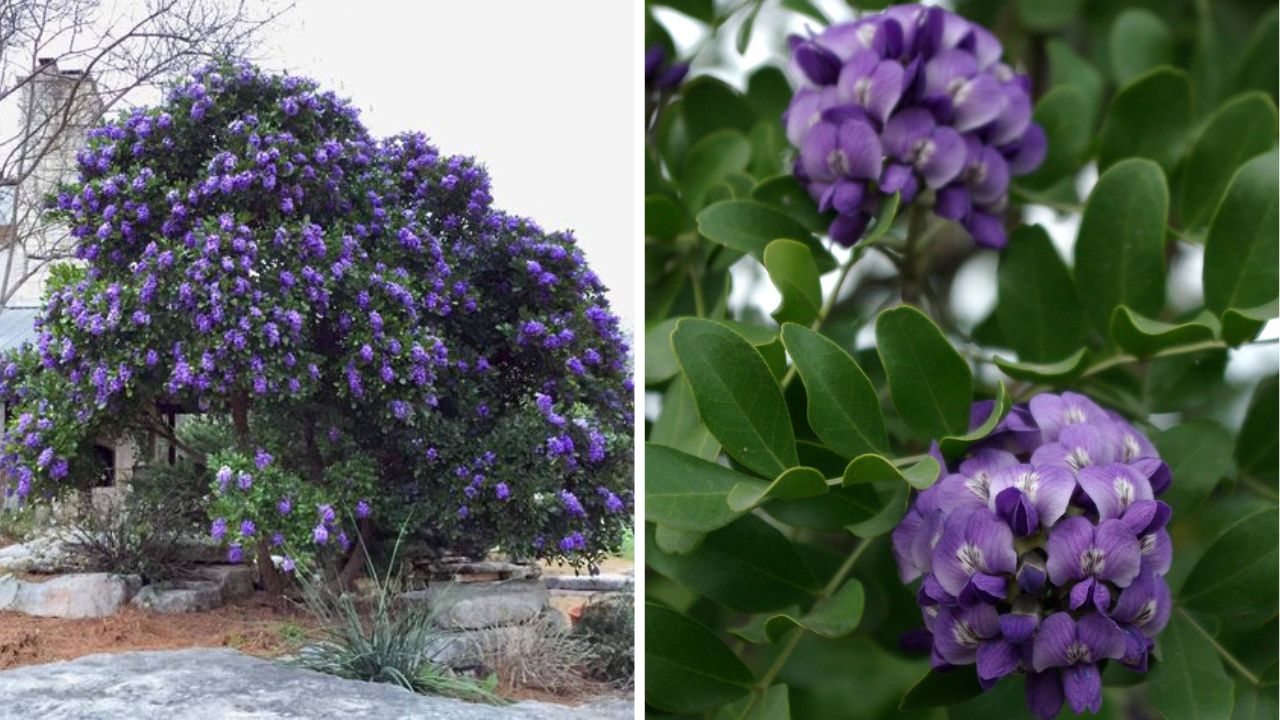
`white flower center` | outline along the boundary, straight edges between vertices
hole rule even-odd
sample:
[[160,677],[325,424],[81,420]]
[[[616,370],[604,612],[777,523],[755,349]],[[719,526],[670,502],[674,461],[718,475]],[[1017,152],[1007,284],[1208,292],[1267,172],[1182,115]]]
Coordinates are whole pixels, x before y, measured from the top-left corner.
[[1078,470],[1084,467],[1091,465],[1092,461],[1086,449],[1082,447],[1076,447],[1069,450],[1065,458],[1066,464],[1073,470]]
[[1037,472],[1033,471],[1018,474],[1014,480],[1014,486],[1021,491],[1033,502],[1035,501],[1040,478]]
[[1080,566],[1082,574],[1087,575],[1095,575],[1103,572],[1105,565],[1105,557],[1103,552],[1099,549],[1094,547],[1090,547],[1083,552],[1080,557]]
[[1141,554],[1146,555],[1155,549],[1157,538],[1156,533],[1152,533],[1140,538]]
[[840,176],[847,174],[849,165],[848,157],[842,149],[835,149],[828,154],[827,159],[827,164],[829,169],[833,175]]
[[965,543],[956,551],[956,557],[962,568],[968,574],[973,574],[982,566],[983,558],[981,550],[971,543]]
[[913,148],[911,156],[911,160],[912,164],[918,167],[922,166],[928,162],[936,151],[937,147],[936,144],[932,138],[926,138],[917,142]]
[[1085,412],[1082,408],[1075,406],[1070,406],[1065,410],[1063,420],[1065,425],[1074,424],[1085,422],[1086,418]]
[[1141,450],[1140,446],[1136,438],[1131,435],[1125,435],[1123,442],[1123,461],[1127,463],[1137,458]]
[[973,83],[964,78],[954,78],[947,86],[946,91],[952,97],[954,105],[963,105],[972,91]]
[[854,82],[853,93],[856,103],[864,107],[869,105],[871,90],[871,79],[869,76],[860,78]]
[[1151,599],[1143,605],[1133,619],[1133,623],[1139,625],[1145,625],[1153,619],[1156,613],[1157,607],[1157,600]]
[[1113,479],[1113,489],[1120,503],[1121,509],[1125,509],[1134,501],[1135,489],[1132,483],[1126,478],[1122,476],[1118,476]]
[[1087,664],[1092,662],[1090,649],[1080,641],[1074,641],[1067,649],[1066,655],[1069,661],[1073,664]]
[[966,621],[957,621],[953,627],[953,636],[956,642],[964,647],[975,647],[981,643],[982,639]]

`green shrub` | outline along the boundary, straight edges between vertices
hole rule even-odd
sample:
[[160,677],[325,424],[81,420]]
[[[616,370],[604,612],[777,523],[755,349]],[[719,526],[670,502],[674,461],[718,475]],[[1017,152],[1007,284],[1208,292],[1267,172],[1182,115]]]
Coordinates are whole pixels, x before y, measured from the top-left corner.
[[575,632],[589,643],[592,653],[584,669],[590,678],[608,682],[618,687],[631,687],[634,679],[634,597],[628,593],[591,601],[583,607],[581,616],[575,628]]

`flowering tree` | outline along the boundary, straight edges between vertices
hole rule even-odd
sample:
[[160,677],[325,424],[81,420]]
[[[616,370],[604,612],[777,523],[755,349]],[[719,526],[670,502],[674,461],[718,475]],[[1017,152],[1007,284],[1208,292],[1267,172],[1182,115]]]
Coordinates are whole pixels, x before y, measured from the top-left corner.
[[6,390],[21,403],[6,433],[6,463],[22,496],[58,493],[84,474],[87,446],[94,438],[138,427],[173,437],[156,412],[157,402],[229,419],[235,442],[208,458],[212,533],[237,561],[253,550],[285,556],[284,569],[320,550],[349,551],[359,524],[366,531],[409,523],[409,530],[441,549],[478,555],[496,546],[518,556],[559,557],[583,565],[618,545],[629,518],[631,396],[628,349],[598,281],[569,234],[544,232],[533,222],[492,209],[485,171],[469,158],[443,156],[419,134],[375,140],[364,130],[353,107],[301,77],[273,76],[239,64],[210,66],[174,88],[163,106],[135,110],[93,131],[79,158],[80,177],[54,197],[56,215],[73,229],[79,265],[61,271],[49,287],[36,349],[6,367]]
[[[1177,720],[1275,715],[1277,546],[1276,359],[1274,340],[1258,339],[1277,302],[1276,18],[1243,2],[1188,3],[956,2],[956,9],[852,0],[853,18],[832,19],[830,3],[651,1],[647,6],[646,385],[657,397],[646,444],[647,704],[657,712],[739,718],[1037,717],[1086,712]],[[689,27],[690,19],[707,27],[701,40],[677,46],[664,28]],[[746,70],[730,44],[768,62]]]

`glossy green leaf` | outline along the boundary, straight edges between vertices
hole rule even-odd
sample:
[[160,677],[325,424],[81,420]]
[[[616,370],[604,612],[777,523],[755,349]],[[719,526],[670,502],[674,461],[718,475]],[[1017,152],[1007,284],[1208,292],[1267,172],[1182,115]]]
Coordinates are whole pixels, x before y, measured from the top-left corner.
[[968,666],[961,666],[946,672],[929,671],[904,695],[900,706],[900,710],[916,710],[957,704],[976,696],[982,692],[975,670]]
[[810,251],[804,244],[792,240],[780,239],[767,244],[764,253],[764,264],[770,279],[783,298],[777,309],[771,315],[779,323],[789,322],[807,324],[816,318],[823,301],[818,269]]
[[792,500],[808,498],[826,494],[829,489],[824,475],[816,469],[807,467],[795,467],[785,471],[772,482],[766,485],[754,480],[742,482],[732,488],[727,498],[728,507],[736,512],[748,512],[767,500]]
[[784,213],[761,203],[749,200],[733,200],[716,203],[705,208],[697,216],[698,231],[709,239],[744,253],[750,254],[763,263],[764,248],[776,239],[790,239],[804,243],[813,252],[815,261],[822,273],[835,266],[834,260],[805,227]]
[[894,193],[893,195],[882,201],[874,219],[872,223],[863,236],[856,244],[861,245],[875,242],[891,228],[900,208],[900,193]]
[[1187,617],[1176,611],[1158,640],[1161,662],[1150,673],[1150,695],[1155,705],[1167,720],[1229,720],[1232,712],[1234,686],[1226,674],[1209,639],[1202,634]]
[[1280,581],[1280,531],[1275,507],[1242,520],[1211,545],[1200,559],[1183,585],[1181,601],[1188,608],[1205,612],[1241,625],[1255,626],[1276,615],[1278,607],[1276,588]]
[[1276,693],[1270,688],[1254,688],[1246,681],[1241,680],[1236,682],[1236,695],[1231,720],[1274,720],[1280,716],[1280,705],[1278,705]]
[[1175,519],[1194,512],[1231,469],[1234,438],[1228,430],[1212,419],[1200,418],[1185,422],[1154,435],[1151,439],[1172,473],[1173,482],[1162,499],[1173,507]]
[[785,73],[778,67],[767,65],[754,70],[748,79],[746,97],[757,116],[764,121],[780,121],[782,115],[789,106],[793,91]]
[[1020,227],[1013,232],[1009,244],[1000,259],[997,276],[998,296],[996,315],[1002,336],[1007,337],[1023,362],[1046,362],[1064,358],[1083,345],[1086,328],[1080,310],[1080,301],[1073,278],[1045,230],[1037,225]]
[[1240,92],[1253,89],[1270,93],[1274,97],[1277,90],[1279,69],[1275,60],[1280,52],[1280,24],[1278,24],[1277,12],[1274,6],[1257,25],[1249,40],[1243,55],[1238,61],[1231,86],[1235,91]]
[[688,319],[680,320],[671,336],[671,344],[689,385],[699,416],[730,457],[764,477],[776,477],[788,468],[798,464],[795,436],[782,392],[760,353],[741,335],[712,321]]
[[851,356],[831,340],[816,332],[796,324],[784,324],[782,330],[783,342],[796,367],[806,392],[808,424],[829,448],[847,459],[865,453],[884,452],[889,447],[878,396],[873,385]]
[[717,184],[725,181],[731,175],[745,170],[751,158],[751,146],[741,132],[730,129],[721,129],[710,133],[693,144],[685,156],[679,177],[679,182],[689,207],[695,209],[701,208],[707,192]]
[[734,129],[745,135],[749,133],[756,120],[755,114],[742,94],[722,81],[709,75],[700,75],[687,82],[682,89],[682,114],[687,130],[688,142],[694,143],[713,132],[725,128]]
[[781,211],[785,213],[810,231],[816,233],[826,232],[830,219],[819,212],[816,204],[793,174],[788,173],[763,180],[752,190],[752,199]]
[[789,694],[788,687],[783,684],[773,684],[761,691],[757,689],[750,695],[723,707],[714,715],[713,720],[789,720],[790,714]]
[[1238,468],[1242,474],[1265,480],[1272,487],[1276,486],[1277,468],[1280,463],[1280,424],[1277,417],[1280,412],[1280,401],[1277,396],[1280,391],[1280,379],[1274,374],[1260,381],[1255,389],[1237,439],[1234,455]]
[[1268,320],[1275,319],[1280,313],[1280,301],[1272,300],[1271,302],[1252,308],[1230,308],[1223,312],[1221,319],[1221,336],[1224,341],[1234,346],[1247,342],[1255,338],[1265,325]]
[[1109,46],[1112,75],[1118,84],[1123,85],[1135,79],[1149,70],[1162,65],[1172,64],[1174,52],[1174,41],[1170,30],[1160,18],[1150,11],[1139,8],[1131,8],[1121,13],[1112,23],[1109,41]]
[[1066,43],[1056,38],[1050,38],[1045,46],[1049,61],[1050,87],[1054,88],[1066,85],[1074,86],[1083,93],[1085,104],[1081,106],[1080,112],[1091,129],[1095,126],[1102,105],[1105,82],[1101,74],[1093,64],[1079,55]]
[[758,0],[751,5],[739,25],[738,32],[736,37],[735,46],[739,54],[745,53],[749,45],[754,28],[755,22],[758,16],[763,3],[762,0]]
[[741,515],[741,511],[732,510],[727,502],[730,492],[739,484],[762,491],[769,485],[728,468],[661,445],[645,443],[646,521],[679,530],[704,533],[723,527]]
[[1069,380],[1079,375],[1088,364],[1089,354],[1087,349],[1081,348],[1066,358],[1055,362],[1043,363],[1024,363],[1012,361],[998,356],[994,358],[995,364],[1009,377],[1030,382],[1053,384]]
[[816,4],[810,0],[781,0],[781,6],[806,16],[823,26],[830,24],[830,20]]
[[1085,207],[1075,249],[1075,275],[1082,305],[1094,326],[1105,334],[1116,306],[1123,304],[1145,315],[1155,316],[1163,306],[1165,277],[1164,236],[1169,200],[1164,174],[1157,165],[1147,160],[1131,159],[1117,164],[1102,174]]
[[670,343],[670,336],[681,317],[672,317],[664,320],[646,329],[645,334],[645,384],[654,384],[666,381],[679,372],[679,367]]
[[787,538],[770,524],[749,513],[725,527],[707,534],[698,547],[688,554],[672,555],[649,548],[648,563],[654,570],[735,611],[750,613],[766,612],[811,601],[818,592],[817,582],[807,565]]
[[1070,23],[1077,15],[1084,0],[1017,0],[1018,18],[1022,25],[1028,29],[1040,31],[1051,31],[1059,29]]
[[857,579],[849,579],[828,599],[820,600],[806,613],[801,614],[793,609],[783,612],[769,614],[758,619],[747,629],[730,631],[748,641],[775,643],[790,630],[797,628],[831,639],[842,637],[854,631],[861,621],[865,604],[865,590]]
[[1210,119],[1190,150],[1184,169],[1180,197],[1181,222],[1184,227],[1197,228],[1208,224],[1236,170],[1247,160],[1264,152],[1275,144],[1277,131],[1277,110],[1270,97],[1260,92],[1251,92],[1232,99],[1218,109]]
[[645,671],[647,679],[645,701],[650,706],[673,713],[697,713],[720,706],[745,694],[753,683],[753,677],[744,664],[705,626],[662,605],[645,603]]
[[655,444],[666,446],[708,461],[714,461],[719,456],[720,444],[709,432],[698,416],[691,391],[683,377],[679,377],[670,383],[663,395],[661,415],[654,421],[648,439]]
[[939,442],[939,447],[944,457],[951,459],[956,459],[964,455],[971,445],[987,437],[992,432],[1011,407],[1012,401],[1004,384],[999,383],[990,413],[978,427],[961,435],[944,437]]
[[1180,323],[1167,323],[1148,318],[1137,313],[1122,304],[1113,313],[1110,325],[1109,336],[1119,348],[1140,358],[1150,357],[1163,350],[1210,340],[1215,337],[1215,328],[1204,322],[1194,320]]
[[905,482],[900,482],[895,484],[890,497],[879,512],[868,520],[847,526],[846,530],[856,536],[864,539],[870,539],[891,532],[905,514],[911,486]]
[[1135,157],[1149,159],[1159,164],[1166,174],[1171,174],[1183,152],[1193,121],[1189,78],[1184,71],[1161,67],[1142,75],[1120,89],[1111,102],[1100,134],[1099,167],[1104,171],[1123,159]]
[[1059,85],[1051,89],[1040,98],[1035,107],[1033,119],[1044,130],[1047,140],[1046,156],[1040,166],[1032,173],[1018,181],[1030,187],[1044,188],[1077,171],[1092,139],[1093,133],[1093,118],[1079,109],[1088,105],[1089,100],[1084,91],[1074,85]]
[[711,23],[715,18],[714,4],[712,0],[651,0],[652,4],[669,7],[704,23]]
[[679,530],[664,526],[655,526],[653,535],[654,545],[657,549],[667,554],[684,555],[691,553],[699,547],[705,537],[705,533]]
[[972,378],[968,365],[931,320],[914,307],[904,305],[882,311],[876,321],[875,331],[878,351],[887,374],[892,400],[904,422],[922,436],[933,438],[963,433],[967,430],[972,392]]
[[1220,314],[1229,308],[1250,308],[1266,304],[1276,299],[1280,273],[1280,214],[1278,210],[1280,187],[1277,174],[1278,153],[1274,150],[1254,158],[1241,166],[1231,181],[1213,218],[1206,241],[1203,278],[1206,307]]
[[645,199],[645,237],[668,241],[672,240],[689,225],[688,219],[683,210],[675,201],[664,195],[651,195]]
[[903,483],[919,490],[927,489],[937,481],[941,469],[936,459],[930,456],[926,456],[906,470],[902,470],[882,456],[874,454],[865,454],[855,458],[846,466],[843,477],[843,485],[847,487],[856,485],[888,482]]

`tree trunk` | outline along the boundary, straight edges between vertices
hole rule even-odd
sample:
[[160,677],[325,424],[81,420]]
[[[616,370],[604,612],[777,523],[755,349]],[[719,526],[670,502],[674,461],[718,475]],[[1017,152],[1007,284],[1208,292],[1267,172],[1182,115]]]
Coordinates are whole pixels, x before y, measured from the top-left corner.
[[368,518],[357,520],[357,529],[358,537],[351,554],[349,555],[339,573],[338,579],[341,586],[345,588],[357,579],[366,568],[368,556],[366,549],[372,546],[376,540],[374,533],[374,526]]
[[[283,578],[272,561],[270,547],[267,541],[264,537],[258,543],[256,560],[265,591],[270,601],[281,603],[284,589]],[[248,416],[249,404],[248,397],[245,391],[239,390],[231,397],[231,412],[237,443],[241,451],[247,454],[252,454],[253,450],[251,441]]]

